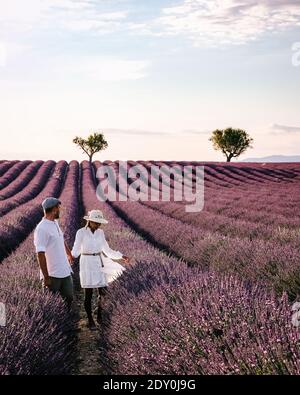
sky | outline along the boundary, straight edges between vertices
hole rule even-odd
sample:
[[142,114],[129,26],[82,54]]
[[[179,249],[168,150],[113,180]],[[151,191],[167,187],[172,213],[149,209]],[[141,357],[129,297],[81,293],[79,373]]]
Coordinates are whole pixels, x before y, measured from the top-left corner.
[[214,150],[209,138],[213,130],[233,127],[245,129],[254,140],[253,147],[239,158],[300,154],[300,0],[181,0],[0,0],[0,159],[84,160],[86,156],[71,142],[75,136],[85,137],[94,132],[102,132],[108,142],[108,148],[94,157],[99,160],[180,160],[223,161],[222,154]]

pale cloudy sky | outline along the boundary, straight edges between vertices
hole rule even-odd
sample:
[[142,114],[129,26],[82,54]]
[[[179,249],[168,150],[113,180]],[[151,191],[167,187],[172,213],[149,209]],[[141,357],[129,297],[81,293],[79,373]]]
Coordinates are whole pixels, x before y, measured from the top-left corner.
[[92,131],[103,130],[110,147],[96,158],[101,159],[223,160],[222,155],[214,151],[208,139],[212,130],[232,126],[246,129],[255,139],[254,148],[240,158],[278,154],[300,154],[300,64],[300,18],[300,0],[184,0],[0,0],[0,157],[8,159],[84,159],[84,155],[71,142],[75,135],[87,136]]

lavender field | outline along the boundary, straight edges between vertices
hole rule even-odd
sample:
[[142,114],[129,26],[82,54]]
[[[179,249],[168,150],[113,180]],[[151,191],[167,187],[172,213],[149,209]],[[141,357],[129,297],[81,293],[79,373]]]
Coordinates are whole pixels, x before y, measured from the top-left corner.
[[[100,202],[96,194],[98,185],[97,170],[106,164],[119,173],[121,162],[113,162],[41,161],[0,161],[0,302],[6,305],[7,326],[0,327],[0,374],[73,374],[78,371],[78,354],[81,338],[76,335],[77,317],[67,313],[63,302],[56,296],[43,294],[39,280],[38,268],[33,247],[33,230],[42,217],[41,201],[48,196],[59,197],[62,202],[62,216],[60,222],[68,244],[72,245],[77,229],[83,225],[82,217],[88,210],[99,208],[109,221],[104,230],[110,246],[133,258],[125,273],[110,286],[104,304],[103,325],[96,346],[99,352],[97,363],[102,374],[254,374],[258,375],[279,374],[300,374],[300,328],[295,325],[292,308],[300,293],[300,164],[268,164],[246,163],[128,161],[129,168],[140,163],[150,172],[151,165],[177,166],[180,173],[183,166],[204,166],[204,209],[197,213],[185,212],[183,201],[116,201]],[[122,186],[133,180],[120,178],[122,185],[117,185],[117,198],[122,192]],[[164,175],[157,178],[159,194],[165,180]],[[142,181],[149,186],[149,179],[145,176]],[[177,186],[171,181],[173,193]],[[76,289],[78,299],[81,291]]]

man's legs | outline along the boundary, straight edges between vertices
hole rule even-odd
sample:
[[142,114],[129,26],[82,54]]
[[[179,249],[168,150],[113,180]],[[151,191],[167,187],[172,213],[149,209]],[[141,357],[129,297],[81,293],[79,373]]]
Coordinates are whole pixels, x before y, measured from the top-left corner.
[[67,277],[62,279],[61,280],[61,286],[59,290],[60,294],[66,302],[69,309],[70,309],[73,301],[74,296],[73,281],[72,277],[71,275]]
[[43,288],[45,289],[43,290],[48,289],[53,293],[59,293],[63,299],[64,299],[67,304],[68,308],[70,308],[73,300],[73,280],[71,276],[69,276],[65,278],[60,278],[50,277],[51,283],[49,287]]
[[49,290],[53,293],[58,293],[61,287],[61,280],[63,279],[52,277],[50,277],[51,283],[49,287],[44,287],[44,290]]

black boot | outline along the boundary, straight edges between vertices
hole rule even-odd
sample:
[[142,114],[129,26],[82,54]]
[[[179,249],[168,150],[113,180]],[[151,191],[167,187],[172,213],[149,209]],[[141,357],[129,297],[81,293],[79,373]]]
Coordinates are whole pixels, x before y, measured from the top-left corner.
[[87,327],[91,330],[96,330],[97,328],[94,320],[93,317],[88,317],[88,322]]

